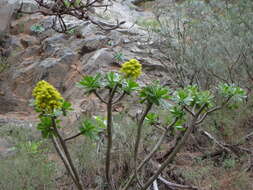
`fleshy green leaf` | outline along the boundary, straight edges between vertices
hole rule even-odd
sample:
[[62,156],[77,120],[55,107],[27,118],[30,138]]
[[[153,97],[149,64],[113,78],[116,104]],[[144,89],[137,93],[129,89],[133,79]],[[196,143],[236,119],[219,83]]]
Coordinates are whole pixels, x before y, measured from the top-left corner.
[[121,78],[119,74],[114,72],[108,72],[110,73],[106,74],[106,82],[105,86],[111,89],[114,88],[115,85],[119,83]]
[[72,111],[73,110],[72,105],[70,102],[64,100],[62,106],[63,117],[64,116],[66,116],[68,112],[68,111]]
[[141,103],[143,103],[147,101],[149,103],[154,104],[159,106],[161,104],[161,100],[168,99],[170,98],[169,94],[169,90],[167,88],[160,85],[157,82],[145,87],[141,90],[139,95],[141,99]]
[[83,121],[81,127],[79,128],[81,133],[86,136],[92,139],[94,139],[98,138],[98,133],[105,129],[105,124],[103,120],[99,117],[95,117],[95,120],[91,119],[87,119]]
[[177,103],[181,105],[189,105],[193,102],[193,98],[190,93],[186,92],[188,91],[184,89],[180,89],[182,90],[175,91],[173,95],[173,100]]
[[158,119],[158,115],[155,113],[148,113],[145,119],[148,123],[152,125],[152,124],[157,123]]
[[139,86],[137,82],[131,79],[127,79],[123,82],[122,89],[125,93],[130,94],[132,92],[137,90]]
[[44,138],[49,138],[53,136],[54,134],[54,132],[52,128],[52,121],[50,117],[40,117],[40,122],[39,124],[38,122],[37,129],[41,131],[43,139]]
[[175,128],[176,129],[180,131],[185,131],[187,129],[183,127],[184,126],[176,125]]
[[246,94],[246,93],[242,88],[238,87],[234,84],[228,85],[230,84],[220,84],[218,87],[220,93],[223,97],[227,98],[231,98],[231,96],[234,100],[239,101],[241,101],[247,97]]
[[33,24],[35,25],[32,25],[30,29],[32,29],[30,30],[37,33],[41,33],[45,31],[45,29],[42,25],[38,24]]
[[170,110],[170,111],[173,116],[173,117],[178,118],[180,119],[184,117],[185,113],[181,107],[179,106],[173,106]]
[[99,74],[98,73],[95,77],[91,76],[84,76],[82,80],[77,84],[78,86],[84,88],[87,93],[90,93],[101,87],[101,75]]

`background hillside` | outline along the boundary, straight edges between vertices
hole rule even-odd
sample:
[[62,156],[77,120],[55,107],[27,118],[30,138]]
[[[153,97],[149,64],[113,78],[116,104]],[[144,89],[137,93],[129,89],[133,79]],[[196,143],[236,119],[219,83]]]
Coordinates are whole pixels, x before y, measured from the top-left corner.
[[[84,121],[96,118],[96,132],[69,140],[67,145],[80,178],[83,189],[99,190],[104,189],[120,189],[134,171],[136,160],[133,160],[136,143],[135,139],[142,115],[145,110],[145,104],[140,104],[139,91],[134,91],[130,96],[126,95],[111,107],[113,127],[111,158],[111,174],[114,187],[109,187],[104,178],[108,133],[105,126],[108,125],[108,104],[103,103],[95,94],[89,95],[84,93],[83,89],[77,87],[77,83],[85,76],[95,76],[99,73],[103,75],[109,72],[121,73],[122,64],[133,59],[141,63],[142,73],[136,80],[141,89],[158,81],[161,88],[171,89],[168,95],[173,96],[181,90],[195,86],[203,93],[198,101],[211,98],[215,104],[210,103],[210,109],[221,104],[223,109],[211,113],[192,131],[184,145],[177,154],[148,189],[159,190],[171,189],[226,190],[253,190],[253,95],[253,0],[191,0],[187,1],[161,0],[105,0],[83,1],[84,5],[92,3],[89,8],[80,7],[83,4],[69,5],[66,0],[55,9],[56,1],[26,0],[1,0],[0,5],[0,190],[27,190],[76,189],[76,186],[61,160],[50,138],[42,138],[37,126],[41,121],[33,106],[33,90],[40,80],[44,80],[53,85],[67,101],[71,102],[73,110],[66,117],[62,117],[60,134],[64,139],[79,133]],[[168,100],[151,107],[150,115],[144,116],[137,161],[141,163],[151,151],[166,129],[165,122],[174,99]],[[159,147],[147,163],[139,172],[139,177],[144,185],[161,166],[175,148],[190,127],[192,114],[190,110],[178,126],[169,128]],[[238,86],[245,91],[245,97],[239,102],[232,98],[230,104],[224,103],[217,90],[221,83]],[[70,10],[70,14],[62,13],[63,26],[54,10],[60,9],[60,5],[64,6],[62,10]],[[128,189],[137,190],[141,188],[136,177]],[[105,89],[99,89],[99,94],[107,100],[109,96],[105,91],[111,88],[105,85]],[[197,104],[192,106],[186,103],[194,112],[202,107]],[[84,9],[86,17],[77,15],[77,10]],[[47,5],[51,8],[43,7],[40,3]],[[203,114],[209,110],[203,110]]]

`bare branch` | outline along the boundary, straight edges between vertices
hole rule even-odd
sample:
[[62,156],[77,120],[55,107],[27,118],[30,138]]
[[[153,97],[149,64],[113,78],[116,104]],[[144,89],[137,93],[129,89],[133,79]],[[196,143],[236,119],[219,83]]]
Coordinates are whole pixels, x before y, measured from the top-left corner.
[[83,132],[81,132],[77,133],[77,134],[72,136],[65,139],[64,140],[65,142],[73,139],[83,134],[81,133]]
[[[63,0],[57,0],[53,2],[48,3],[43,0],[33,0],[38,4],[39,8],[39,9],[35,11],[31,12],[22,11],[23,6],[23,2],[18,10],[18,12],[19,12],[27,14],[32,14],[39,13],[45,16],[54,16],[52,29],[53,29],[58,32],[62,33],[66,33],[69,29],[66,25],[66,24],[63,18],[65,14],[76,18],[80,20],[90,21],[91,23],[96,25],[100,28],[107,31],[114,30],[118,28],[125,23],[125,21],[119,22],[118,20],[116,24],[110,24],[95,20],[95,19],[89,16],[90,12],[93,8],[100,7],[104,7],[106,12],[109,6],[112,6],[112,2],[110,1],[106,4],[95,4],[99,2],[98,0],[91,1],[93,2],[87,1],[85,5],[81,0],[77,6],[75,3],[76,1],[67,3]],[[57,28],[57,23],[59,23],[60,27],[60,29]]]
[[209,133],[207,131],[201,130],[202,133],[210,139],[214,141],[217,145],[226,151],[230,153],[232,153],[232,151],[226,147],[225,148],[224,143],[221,143],[216,139]]
[[108,102],[107,102],[100,96],[96,90],[94,91],[93,92],[99,100],[103,103],[108,104]]
[[54,138],[56,137],[52,137],[51,139],[55,149],[56,149],[56,150],[64,165],[72,179],[77,186],[78,184],[77,179],[76,179],[66,158],[65,155],[61,149],[56,139]]
[[106,159],[105,167],[106,179],[110,187],[110,189],[114,189],[114,186],[113,186],[110,174],[111,156],[111,152],[113,140],[112,135],[113,125],[112,112],[113,102],[113,98],[116,92],[118,87],[118,83],[113,87],[115,88],[110,89],[109,93],[109,97],[107,105],[107,142]]
[[153,183],[153,189],[155,190],[159,190],[157,182],[157,181],[156,179]]
[[78,189],[79,190],[83,190],[83,187],[82,187],[78,173],[74,165],[68,149],[65,142],[59,132],[56,126],[56,122],[54,117],[51,118],[52,122],[52,127],[56,136],[59,140],[61,146],[64,153],[65,157],[69,164],[70,169],[71,167],[71,171],[72,171],[75,178],[75,179],[72,180],[75,182]]
[[[141,170],[144,165],[149,161],[158,149],[164,140],[167,135],[168,132],[170,128],[174,126],[178,119],[177,117],[168,127],[167,125],[167,128],[163,130],[164,132],[160,138],[157,143],[150,152],[145,158],[138,166],[136,169],[137,171]],[[129,179],[125,185],[122,189],[125,190],[130,186],[135,176],[133,173],[129,178]]]
[[238,143],[233,146],[237,146],[243,144],[242,141],[247,140],[252,136],[253,136],[253,132],[252,132],[247,135],[241,138]]
[[162,177],[160,176],[157,178],[162,182],[169,187],[179,188],[184,189],[199,190],[197,187],[188,185],[183,185],[170,182]]
[[208,115],[211,113],[221,109],[228,104],[230,100],[232,97],[232,96],[228,98],[227,99],[226,101],[221,104],[223,105],[217,106],[207,111],[196,123],[196,125],[198,125],[204,121],[204,120],[207,116]]
[[149,180],[145,183],[143,188],[140,190],[145,190],[152,184],[154,180],[156,180],[161,173],[173,160],[177,154],[179,152],[186,142],[188,138],[192,132],[196,125],[197,117],[198,119],[199,115],[203,110],[206,106],[206,104],[204,104],[197,113],[192,119],[186,131],[183,136],[180,140],[176,145],[172,152],[170,154],[166,159],[161,165],[159,168]]
[[183,106],[184,109],[194,117],[195,115],[196,114],[187,107],[188,106]]
[[[136,138],[134,152],[134,165],[135,175],[137,179],[138,177],[137,164],[137,159],[139,148],[139,143],[140,145],[142,131],[143,123],[145,119],[146,116],[151,109],[152,108],[152,104],[148,104],[145,109],[144,113],[142,114],[141,118],[138,123],[138,126]],[[138,181],[138,182],[141,187],[143,186],[140,182],[138,178]]]
[[113,103],[114,104],[118,103],[119,102],[123,99],[126,94],[124,91]]

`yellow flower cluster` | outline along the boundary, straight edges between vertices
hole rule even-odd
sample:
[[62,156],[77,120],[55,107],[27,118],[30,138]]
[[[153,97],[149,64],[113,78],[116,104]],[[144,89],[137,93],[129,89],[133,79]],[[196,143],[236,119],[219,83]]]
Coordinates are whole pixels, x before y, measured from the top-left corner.
[[139,62],[139,61],[135,59],[132,59],[122,64],[121,67],[120,72],[122,72],[125,76],[125,77],[129,78],[133,78],[135,79],[139,77],[141,75],[142,71],[142,66]]
[[47,82],[43,80],[41,81],[39,81],[34,89],[32,94],[35,98],[35,107],[46,113],[51,113],[55,110],[53,109],[61,108],[63,99],[61,95],[52,85]]

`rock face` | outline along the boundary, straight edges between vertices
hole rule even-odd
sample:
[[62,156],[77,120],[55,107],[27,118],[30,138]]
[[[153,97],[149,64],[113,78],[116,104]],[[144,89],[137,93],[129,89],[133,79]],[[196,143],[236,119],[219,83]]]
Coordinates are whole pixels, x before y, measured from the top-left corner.
[[0,35],[2,32],[2,34],[8,31],[10,24],[13,12],[14,12],[14,8],[15,8],[13,4],[9,4],[8,1],[4,0],[0,2],[0,19],[1,17],[0,22]]
[[31,0],[1,0],[0,3],[0,34],[3,33],[8,32],[12,18],[13,14],[14,14],[15,10],[19,9],[22,3],[22,10],[27,12],[31,12],[37,9],[38,6],[36,5],[35,1]]
[[[9,47],[11,50],[12,66],[5,72],[0,74],[0,114],[4,114],[14,112],[30,112],[31,108],[28,105],[31,98],[32,89],[39,80],[46,80],[55,86],[63,95],[67,99],[72,102],[76,110],[81,110],[82,103],[87,100],[80,89],[76,88],[76,83],[80,80],[83,75],[91,75],[100,72],[105,72],[113,70],[118,71],[120,63],[133,58],[137,59],[144,65],[144,73],[139,80],[141,84],[147,83],[155,78],[160,78],[164,81],[169,80],[164,68],[154,57],[158,58],[162,56],[157,53],[155,45],[145,43],[150,36],[147,31],[134,24],[139,17],[146,17],[150,18],[151,13],[139,12],[129,7],[122,0],[122,3],[114,2],[113,6],[109,8],[107,14],[114,20],[119,19],[128,21],[121,28],[111,31],[103,31],[98,27],[88,22],[83,22],[72,18],[66,17],[67,24],[75,27],[79,35],[74,34],[60,34],[53,31],[50,27],[51,18],[35,15],[27,15],[11,23],[15,30],[9,37]],[[6,22],[1,30],[6,32],[15,7],[20,1],[11,0],[4,4],[10,7],[7,12],[8,18],[6,21],[1,18],[0,22]],[[43,33],[36,34],[29,32],[30,27],[34,24],[39,24],[46,29]],[[33,1],[25,0],[24,8],[28,10],[33,10],[36,6]],[[108,22],[104,17],[103,9],[98,8],[95,13],[101,16],[102,22]],[[113,59],[119,52],[123,55],[121,61]],[[23,30],[21,23],[26,27]],[[0,7],[0,15],[2,9]]]
[[112,52],[108,51],[110,50],[106,48],[102,48],[95,52],[91,57],[87,57],[87,59],[84,59],[82,63],[83,67],[83,72],[84,72],[89,75],[92,74],[96,73],[98,71],[102,71],[108,68],[114,61],[113,57]]

